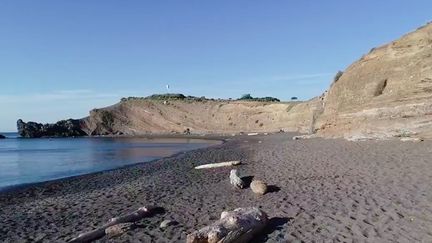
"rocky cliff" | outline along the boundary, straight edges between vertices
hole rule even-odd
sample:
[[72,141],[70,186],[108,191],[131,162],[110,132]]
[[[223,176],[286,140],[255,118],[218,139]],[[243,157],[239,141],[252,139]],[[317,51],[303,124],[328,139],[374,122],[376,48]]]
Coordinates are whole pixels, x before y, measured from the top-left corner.
[[312,125],[313,109],[316,103],[312,102],[305,103],[299,102],[282,103],[241,101],[214,101],[210,100],[194,101],[166,101],[146,99],[134,99],[123,101],[113,106],[91,111],[89,117],[85,118],[85,131],[89,134],[93,135],[116,134],[134,134],[159,133],[181,133],[189,128],[193,133],[211,133],[226,134],[240,132],[272,132],[281,130],[307,132],[311,130]]
[[350,66],[345,71],[331,86],[324,98],[323,112],[317,120],[316,127],[318,133],[324,136],[354,138],[370,137],[381,138],[406,136],[432,138],[432,24],[428,24],[410,33],[395,41],[372,50]]
[[63,135],[80,134],[97,135],[162,133],[181,132],[187,129],[197,133],[271,132],[280,130],[313,133],[327,137],[343,137],[351,139],[401,137],[411,137],[432,138],[432,24],[429,24],[397,40],[372,50],[350,66],[345,71],[338,74],[328,91],[319,97],[306,102],[277,103],[270,102],[194,100],[168,100],[135,98],[123,100],[119,103],[110,107],[92,110],[88,117],[78,121],[61,122],[53,125],[39,125],[31,123],[18,128],[26,136],[39,136],[47,134]]
[[64,120],[58,122],[54,124],[44,124],[33,122],[29,122],[25,123],[20,118],[17,122],[17,128],[18,132],[21,137],[29,138],[50,137],[64,137],[83,136],[87,135],[83,129],[83,125],[84,125],[82,120],[76,120],[72,119]]

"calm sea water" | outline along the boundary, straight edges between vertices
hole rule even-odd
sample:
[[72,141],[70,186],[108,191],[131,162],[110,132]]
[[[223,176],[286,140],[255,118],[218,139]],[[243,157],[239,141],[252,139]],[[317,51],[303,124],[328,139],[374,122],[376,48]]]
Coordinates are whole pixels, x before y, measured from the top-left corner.
[[3,133],[8,139],[0,139],[0,189],[10,186],[38,182],[107,170],[169,156],[179,152],[191,150],[206,147],[216,142],[196,139],[157,139],[135,138],[60,138],[49,139],[47,138],[35,139],[26,139],[18,138],[17,133]]

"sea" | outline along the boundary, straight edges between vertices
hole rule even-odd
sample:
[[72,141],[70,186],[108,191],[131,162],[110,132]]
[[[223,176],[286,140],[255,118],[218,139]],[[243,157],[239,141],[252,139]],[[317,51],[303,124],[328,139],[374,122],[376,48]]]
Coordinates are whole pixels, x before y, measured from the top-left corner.
[[178,153],[207,147],[217,142],[201,139],[171,138],[162,138],[158,139],[154,138],[122,137],[90,137],[68,138],[31,138],[33,139],[20,138],[17,133],[0,133],[6,136],[6,139],[0,139],[0,190],[25,184],[41,182],[113,169],[139,163],[147,162],[169,156]]

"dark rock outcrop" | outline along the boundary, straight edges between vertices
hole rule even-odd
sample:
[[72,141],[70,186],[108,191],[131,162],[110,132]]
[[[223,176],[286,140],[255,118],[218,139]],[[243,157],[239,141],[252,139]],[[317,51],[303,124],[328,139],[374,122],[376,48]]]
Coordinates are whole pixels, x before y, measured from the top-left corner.
[[5,139],[6,137],[4,135],[0,134],[0,139]]
[[57,123],[53,124],[44,124],[33,122],[29,122],[25,123],[20,118],[17,122],[17,126],[18,132],[21,137],[28,138],[51,137],[65,137],[84,136],[88,135],[82,130],[82,121],[80,120],[71,119],[58,121]]

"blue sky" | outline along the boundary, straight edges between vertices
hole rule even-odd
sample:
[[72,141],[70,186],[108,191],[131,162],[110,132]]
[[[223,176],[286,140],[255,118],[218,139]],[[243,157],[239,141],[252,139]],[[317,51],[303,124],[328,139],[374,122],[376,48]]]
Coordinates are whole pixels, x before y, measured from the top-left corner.
[[391,41],[431,20],[432,0],[344,1],[340,0],[318,1],[307,0],[301,1],[278,0],[266,1],[246,0],[190,1],[186,0],[168,1],[58,0],[25,1],[19,0],[1,0],[0,8],[0,131],[14,131],[16,119],[50,122],[69,117],[78,118],[86,116],[90,109],[109,105],[126,96],[143,96],[165,92],[165,85],[170,84],[172,92],[178,92],[190,95],[227,98],[236,98],[248,92],[255,96],[273,96],[286,100],[293,95],[305,100],[318,95],[326,89],[337,71],[342,70],[373,47]]

